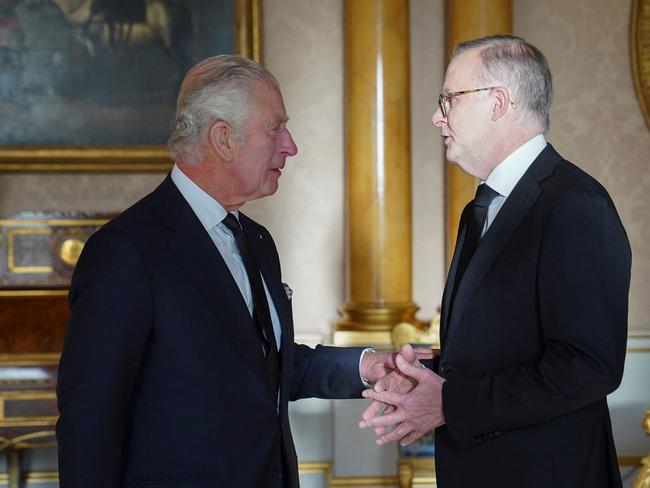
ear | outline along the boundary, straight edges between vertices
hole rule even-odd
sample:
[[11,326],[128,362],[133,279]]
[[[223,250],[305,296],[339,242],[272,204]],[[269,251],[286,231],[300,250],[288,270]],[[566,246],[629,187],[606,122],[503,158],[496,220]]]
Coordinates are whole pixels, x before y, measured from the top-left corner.
[[504,116],[507,112],[511,104],[510,103],[509,93],[506,88],[498,87],[492,90],[493,107],[492,112],[492,120],[495,121],[499,119]]
[[236,146],[234,138],[234,133],[232,127],[227,123],[223,121],[219,121],[211,126],[208,135],[208,140],[211,147],[224,161],[230,161],[233,159]]

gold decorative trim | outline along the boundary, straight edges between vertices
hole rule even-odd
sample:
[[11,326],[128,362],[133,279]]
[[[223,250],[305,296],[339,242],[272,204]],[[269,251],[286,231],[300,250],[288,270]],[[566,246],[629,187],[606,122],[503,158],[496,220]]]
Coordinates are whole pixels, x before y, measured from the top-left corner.
[[[3,450],[9,447],[15,452],[17,450],[35,448],[51,447],[56,445],[55,438],[55,430],[42,430],[44,431],[32,432],[9,439],[0,437],[0,450]],[[48,440],[43,441],[43,437]]]
[[101,226],[108,222],[108,219],[25,219],[21,220],[9,219],[0,219],[0,226],[20,226],[22,227],[32,225],[57,226]]
[[[127,146],[85,146],[8,145],[0,147],[0,172],[165,172],[171,170],[172,162],[165,146],[149,145]],[[237,52],[261,62],[262,58],[262,0],[236,0],[235,11],[235,32]]]
[[[56,290],[0,290],[0,297],[45,297],[64,296],[68,295],[68,289],[58,289]],[[1,353],[0,357],[2,357]]]
[[12,354],[2,353],[0,356],[0,366],[6,365],[15,366],[53,366],[57,365],[60,359],[60,353],[49,353],[27,354]]
[[328,462],[318,461],[315,462],[311,461],[306,462],[300,462],[298,467],[299,473],[304,474],[319,474],[328,475],[331,470],[332,463]]
[[618,456],[618,464],[621,466],[637,466],[641,464],[642,456]]
[[399,479],[395,476],[380,476],[374,477],[366,476],[355,477],[349,476],[351,477],[340,477],[332,478],[327,486],[334,487],[362,487],[366,488],[370,486],[390,486],[394,487],[397,486]]
[[50,266],[16,266],[14,254],[15,248],[15,235],[52,235],[52,230],[48,228],[24,228],[22,229],[11,229],[7,231],[7,268],[10,273],[52,273],[54,269]]
[[25,482],[32,484],[57,483],[59,482],[59,476],[57,471],[45,471],[41,472],[27,472],[23,478]]
[[630,46],[632,73],[635,87],[641,111],[647,126],[650,130],[650,0],[633,0],[632,5],[630,27]]
[[56,399],[56,393],[53,391],[5,391],[0,393],[0,400],[29,400],[52,399]]

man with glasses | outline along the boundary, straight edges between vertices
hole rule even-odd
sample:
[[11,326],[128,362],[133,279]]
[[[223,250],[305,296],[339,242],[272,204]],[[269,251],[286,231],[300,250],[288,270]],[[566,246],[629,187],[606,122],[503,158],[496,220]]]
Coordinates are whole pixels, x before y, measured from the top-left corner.
[[[360,427],[374,427],[380,444],[399,439],[405,446],[435,427],[437,480],[440,488],[477,486],[594,488],[622,486],[606,398],[621,382],[625,354],[631,254],[627,236],[608,193],[597,181],[563,158],[545,141],[552,97],[551,73],[542,52],[522,39],[511,36],[492,36],[459,44],[447,71],[432,123],[441,129],[448,160],[480,180],[476,197],[466,207],[461,218],[457,242],[442,301],[441,352],[433,371],[415,367],[398,358],[398,367],[419,382],[411,392],[386,392],[382,381],[363,395],[374,400],[363,415]],[[380,414],[383,404],[393,405]]]

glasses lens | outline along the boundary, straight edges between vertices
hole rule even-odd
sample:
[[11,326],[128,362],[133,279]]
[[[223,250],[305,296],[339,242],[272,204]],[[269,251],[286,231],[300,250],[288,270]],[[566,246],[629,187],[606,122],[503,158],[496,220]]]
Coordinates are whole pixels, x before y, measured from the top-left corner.
[[447,102],[443,94],[440,94],[438,100],[438,104],[442,113],[443,117],[447,117]]

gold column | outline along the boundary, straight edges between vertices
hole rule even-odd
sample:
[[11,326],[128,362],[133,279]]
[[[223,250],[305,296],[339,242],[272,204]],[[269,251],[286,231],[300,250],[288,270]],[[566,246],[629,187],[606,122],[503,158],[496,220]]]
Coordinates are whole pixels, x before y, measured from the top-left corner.
[[345,73],[346,115],[346,251],[346,302],[340,309],[343,318],[336,324],[335,344],[391,344],[391,328],[401,321],[415,322],[416,305],[412,301],[411,260],[410,102],[409,79],[409,0],[345,0],[345,38],[346,46]]
[[[497,34],[510,34],[512,30],[512,0],[445,0],[446,32],[445,64],[448,64],[452,51],[458,43],[480,37]],[[445,185],[446,199],[447,264],[449,264],[453,254],[458,226],[463,208],[469,201],[473,199],[477,183],[476,179],[463,171],[456,165],[446,164],[446,181]]]

